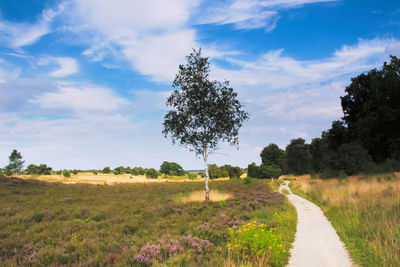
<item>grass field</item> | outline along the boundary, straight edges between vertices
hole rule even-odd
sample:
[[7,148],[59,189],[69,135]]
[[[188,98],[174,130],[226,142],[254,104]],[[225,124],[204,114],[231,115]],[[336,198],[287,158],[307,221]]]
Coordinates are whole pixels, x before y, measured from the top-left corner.
[[348,249],[353,259],[361,266],[400,266],[400,173],[399,173],[372,176],[353,176],[346,179],[333,179],[327,180],[313,179],[309,176],[303,176],[298,178],[290,184],[293,191],[298,194],[306,197],[321,206],[325,214],[332,223]]
[[[30,179],[48,182],[58,182],[66,184],[78,184],[82,183],[87,184],[106,184],[110,185],[122,183],[143,183],[147,182],[154,183],[171,181],[176,182],[184,182],[197,181],[202,180],[201,178],[189,179],[185,176],[161,176],[157,179],[150,179],[143,175],[137,175],[125,174],[115,175],[111,173],[109,174],[99,173],[96,175],[91,172],[80,172],[75,175],[71,173],[71,177],[65,177],[62,175],[53,174],[49,175],[20,175],[17,177],[24,179]],[[221,178],[220,180],[226,180],[229,178]]]
[[107,185],[51,183],[33,180],[0,177],[0,266],[102,266],[106,265],[123,266],[282,266],[288,261],[290,247],[294,237],[296,226],[296,214],[294,208],[288,204],[283,196],[270,190],[267,182],[257,181],[247,184],[237,181],[210,181],[210,187],[228,195],[227,199],[207,203],[196,201],[185,202],[181,200],[204,187],[203,183],[190,182],[138,183]]

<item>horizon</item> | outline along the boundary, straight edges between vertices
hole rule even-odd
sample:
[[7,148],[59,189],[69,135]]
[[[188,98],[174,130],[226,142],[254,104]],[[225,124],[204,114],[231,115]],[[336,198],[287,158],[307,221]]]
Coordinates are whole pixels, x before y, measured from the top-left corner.
[[173,143],[161,133],[163,117],[166,113],[165,101],[173,88],[171,84],[180,64],[185,64],[185,58],[193,49],[202,48],[204,56],[210,57],[210,77],[220,81],[228,79],[251,118],[239,131],[239,150],[224,144],[210,159],[209,164],[238,166],[245,169],[251,162],[260,163],[260,153],[262,148],[273,142],[284,149],[291,139],[302,137],[308,142],[343,116],[340,101],[351,78],[375,68],[381,68],[384,62],[390,62],[389,55],[400,56],[400,1],[368,1],[361,4],[352,1],[330,0],[295,0],[261,1],[239,0],[211,2],[206,0],[191,1],[175,0],[166,2],[158,0],[146,1],[96,1],[60,0],[32,1],[0,1],[0,139],[0,169],[7,165],[10,154],[14,148],[22,154],[25,164],[46,164],[54,169],[101,169],[105,167],[138,166],[158,169],[163,161],[176,162],[186,170],[204,169],[202,160],[196,158],[194,153]]

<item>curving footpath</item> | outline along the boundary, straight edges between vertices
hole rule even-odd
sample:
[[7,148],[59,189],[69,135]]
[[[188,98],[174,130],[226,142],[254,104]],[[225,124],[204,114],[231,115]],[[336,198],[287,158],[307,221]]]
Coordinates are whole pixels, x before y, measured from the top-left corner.
[[291,267],[340,267],[353,266],[353,265],[343,244],[339,238],[335,230],[331,224],[327,219],[319,207],[307,200],[292,193],[288,185],[288,181],[285,181],[285,184],[281,185],[279,190],[286,189],[291,194],[287,195],[289,201],[296,207],[298,218],[297,230],[288,266]]

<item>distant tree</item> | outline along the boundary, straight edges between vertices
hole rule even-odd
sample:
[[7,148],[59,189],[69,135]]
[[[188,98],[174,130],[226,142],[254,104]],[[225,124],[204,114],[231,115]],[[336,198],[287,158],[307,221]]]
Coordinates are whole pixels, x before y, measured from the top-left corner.
[[260,167],[256,165],[256,163],[252,162],[254,163],[249,164],[248,167],[248,177],[252,178],[256,178],[260,177]]
[[95,176],[96,174],[97,176],[98,172],[97,170],[93,170],[92,172]]
[[231,167],[229,170],[229,176],[231,179],[236,178],[241,178],[239,177],[243,174],[243,170],[239,167]]
[[149,168],[148,170],[147,168],[145,174],[147,178],[151,178],[154,179],[158,178],[159,173],[158,172],[158,171],[153,168]]
[[291,139],[290,144],[286,146],[287,159],[288,171],[297,174],[304,174],[309,172],[310,168],[311,159],[311,155],[309,151],[309,145],[306,144],[304,139],[300,138],[296,139]]
[[160,172],[164,174],[171,175],[181,176],[185,175],[185,171],[184,170],[179,164],[174,162],[170,162],[164,161],[160,167]]
[[389,158],[400,160],[400,63],[400,59],[392,55],[390,64],[385,62],[381,70],[374,69],[365,74],[363,73],[356,77],[351,79],[351,84],[345,88],[346,95],[340,98],[344,115],[343,119],[347,125],[351,141],[360,142],[367,150],[375,162],[382,162]]
[[167,100],[167,106],[171,108],[164,117],[163,130],[165,137],[170,135],[173,143],[179,142],[183,146],[187,147],[196,153],[197,156],[201,156],[204,162],[206,174],[205,181],[205,200],[209,201],[208,170],[208,157],[217,147],[219,141],[226,141],[235,146],[239,144],[238,134],[243,122],[249,118],[248,113],[243,110],[243,107],[237,99],[237,94],[230,86],[228,81],[223,82],[213,81],[209,80],[209,66],[208,57],[202,57],[201,52],[201,48],[197,51],[195,50],[188,56],[186,65],[179,65],[179,71],[173,82],[173,86],[180,89],[175,90]]
[[74,175],[77,175],[78,174],[78,170],[75,169],[71,171]]
[[209,164],[208,167],[208,174],[211,179],[222,177],[220,168],[215,164]]
[[264,147],[260,155],[262,161],[262,165],[272,166],[275,168],[279,168],[282,170],[284,169],[285,155],[285,151],[281,149],[275,144],[272,143],[265,147]]
[[274,178],[278,178],[280,175],[280,171],[275,168],[274,166],[270,165],[261,165],[260,168],[260,173],[259,178],[267,178],[269,179]]
[[338,159],[339,163],[338,165],[340,169],[346,172],[346,174],[351,175],[359,173],[363,171],[367,170],[369,164],[372,160],[368,152],[361,144],[357,143],[347,143],[339,147],[338,152]]
[[47,166],[46,164],[41,164],[38,166],[34,164],[30,164],[25,170],[26,175],[27,174],[34,175],[50,175],[52,171],[52,168]]
[[22,172],[24,163],[25,161],[22,160],[22,156],[21,153],[14,149],[9,157],[9,163],[5,168],[5,170],[10,172],[15,175]]
[[344,121],[341,121],[337,120],[332,122],[332,124],[331,128],[327,131],[323,131],[322,134],[322,138],[324,142],[328,145],[331,150],[336,151],[337,151],[340,146],[345,143],[349,142],[350,138],[347,127],[346,126],[344,122]]
[[62,173],[64,177],[70,177],[70,172],[68,170],[64,169]]
[[106,174],[110,173],[111,171],[110,167],[106,166],[108,167],[103,168],[102,172]]

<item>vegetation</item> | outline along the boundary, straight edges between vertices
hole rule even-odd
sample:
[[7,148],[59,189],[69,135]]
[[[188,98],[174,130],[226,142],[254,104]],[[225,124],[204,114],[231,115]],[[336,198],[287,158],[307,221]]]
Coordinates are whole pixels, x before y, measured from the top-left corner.
[[5,168],[7,175],[13,174],[17,174],[22,172],[23,168],[24,162],[22,159],[22,157],[21,153],[14,149],[9,157],[9,163]]
[[147,168],[145,174],[147,178],[151,178],[154,179],[158,178],[159,174],[159,172],[153,168],[149,168],[148,170]]
[[[276,144],[270,144],[261,151],[262,165],[266,165],[278,170],[282,173],[293,173],[299,175],[309,173],[320,173],[322,178],[344,177],[360,173],[371,174],[400,171],[400,60],[392,55],[390,64],[385,62],[381,70],[374,69],[366,74],[362,74],[352,79],[351,84],[345,88],[346,95],[340,98],[344,117],[340,120],[333,121],[330,129],[322,132],[321,137],[312,139],[311,143],[307,144],[303,138],[292,139],[285,150],[281,150]],[[261,176],[261,168],[252,165],[248,175],[254,177]]]
[[[249,258],[228,248],[228,244],[233,244],[229,228],[235,231],[243,228],[246,223],[256,221],[255,225],[265,224],[265,231],[273,231],[276,237],[281,236],[283,250],[288,251],[294,238],[296,223],[295,211],[280,194],[270,191],[266,182],[258,181],[245,185],[237,180],[227,181],[211,181],[212,188],[228,193],[233,197],[222,201],[212,202],[180,202],[176,198],[202,189],[202,183],[151,183],[127,184],[111,186],[95,185],[67,185],[59,183],[47,183],[11,178],[0,178],[0,266],[73,266],[155,266],[195,266],[258,265],[258,260],[267,263],[263,266],[278,266],[271,260],[278,258],[283,263],[288,262],[288,253],[277,254],[274,243],[265,247],[268,258]],[[256,237],[249,237],[245,239],[253,244],[258,242]]]
[[265,179],[266,178],[270,179],[273,178],[277,178],[280,176],[281,172],[277,169],[276,170],[273,166],[267,165],[265,165],[257,166],[254,162],[248,165],[248,177],[257,178],[261,178]]
[[295,193],[302,195],[316,203],[323,209],[324,213],[332,223],[353,258],[359,266],[400,266],[400,211],[399,207],[400,191],[400,173],[394,174],[387,174],[368,176],[353,176],[346,179],[332,179],[328,180],[314,179],[303,177],[291,182],[290,186]]
[[209,66],[208,57],[201,57],[201,49],[195,50],[187,57],[187,65],[179,65],[179,71],[173,82],[173,86],[176,88],[168,99],[166,105],[171,108],[164,117],[163,132],[166,138],[170,134],[173,143],[179,142],[180,145],[188,147],[195,152],[197,156],[201,156],[204,162],[206,174],[205,181],[206,200],[209,200],[208,173],[208,156],[216,149],[219,142],[225,141],[232,145],[238,145],[239,141],[238,137],[239,131],[244,121],[248,120],[248,113],[243,110],[243,107],[237,99],[237,94],[230,86],[228,81],[221,82],[209,80]]
[[24,173],[32,175],[50,175],[52,171],[52,168],[47,166],[46,164],[41,164],[38,166],[34,164],[31,164],[25,169]]
[[174,162],[170,162],[164,161],[160,167],[160,173],[162,173],[168,175],[181,176],[185,175],[185,171],[184,170],[179,164]]
[[208,166],[208,170],[209,176],[211,179],[225,177],[229,177],[230,179],[239,178],[243,174],[243,170],[239,167],[236,166],[236,167],[229,165],[224,165],[220,167],[219,167],[215,164],[209,164]]

